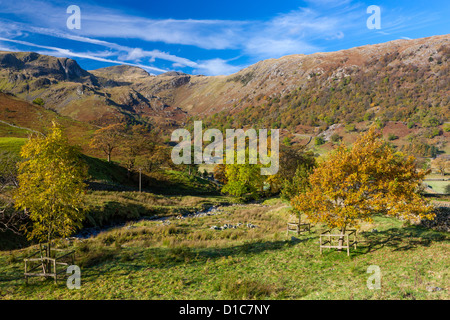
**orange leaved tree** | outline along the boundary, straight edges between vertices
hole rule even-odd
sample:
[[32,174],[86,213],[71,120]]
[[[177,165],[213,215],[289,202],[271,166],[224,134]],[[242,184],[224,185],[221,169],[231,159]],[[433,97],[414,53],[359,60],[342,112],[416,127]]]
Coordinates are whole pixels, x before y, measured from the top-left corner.
[[[417,192],[424,177],[427,172],[417,170],[414,158],[395,152],[386,142],[381,139],[381,134],[372,127],[368,132],[359,138],[352,148],[341,146],[316,168],[309,178],[310,186],[309,190],[296,196],[292,201],[293,206],[301,212],[305,213],[312,223],[325,223],[331,228],[339,228],[342,235],[349,227],[357,227],[361,221],[371,221],[373,213],[383,213],[408,219],[417,218],[425,218],[432,219],[435,215],[429,211],[433,208]],[[343,236],[339,241],[342,246]]]

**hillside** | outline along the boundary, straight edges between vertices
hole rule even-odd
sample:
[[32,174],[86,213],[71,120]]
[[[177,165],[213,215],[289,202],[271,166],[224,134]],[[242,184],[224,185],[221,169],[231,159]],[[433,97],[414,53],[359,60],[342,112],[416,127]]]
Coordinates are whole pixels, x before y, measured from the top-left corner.
[[[398,161],[390,147],[376,148],[377,142],[366,137],[344,161],[323,162],[339,144],[352,145],[371,125],[376,125],[393,148],[416,155],[422,168],[430,168],[430,159],[450,151],[449,82],[450,35],[413,40],[404,40],[334,52],[290,56],[262,61],[230,76],[195,76],[173,71],[155,76],[137,67],[121,65],[86,72],[75,60],[22,52],[0,52],[0,150],[2,154],[0,192],[0,299],[284,299],[449,299],[448,256],[448,194],[442,194],[449,182],[445,172],[438,171],[423,183],[438,215],[434,221],[404,219],[403,214],[422,210],[413,195],[420,190],[415,166]],[[224,167],[209,165],[174,165],[166,135],[178,127],[191,128],[194,119],[200,119],[209,128],[281,128],[280,174],[268,177],[257,174],[260,166]],[[54,241],[53,248],[75,252],[75,260],[69,263],[82,269],[82,286],[68,291],[61,263],[61,279],[50,281],[26,277],[40,268],[29,270],[38,259],[29,260],[24,268],[23,260],[38,251],[38,242],[13,233],[15,227],[45,228],[44,214],[58,208],[58,214],[47,215],[50,225],[68,224],[73,217],[65,212],[72,194],[85,203],[73,209],[86,213],[81,228]],[[45,132],[55,120],[63,126],[70,142],[84,148],[82,157],[88,166],[87,189],[80,193],[72,188],[76,174],[49,175],[57,168],[73,167],[74,162],[47,140],[19,171],[23,173],[16,179],[18,157],[14,157],[32,132]],[[117,122],[150,124],[154,126],[124,126],[98,139],[115,148],[111,161],[103,160],[106,154],[89,148],[88,143],[98,128]],[[322,236],[340,238],[351,229],[348,221],[360,215],[361,223],[345,251],[322,247]],[[369,265],[382,269],[382,290],[373,290],[368,287]],[[40,204],[35,212],[19,205],[23,185]],[[294,222],[311,223],[311,228],[291,234],[285,229]],[[297,196],[311,188],[304,201],[283,199],[285,195]],[[306,180],[317,158],[319,176]],[[308,210],[308,202],[321,204],[321,209]],[[409,202],[415,206],[398,209],[395,204]],[[325,223],[315,223],[323,214],[329,217]],[[308,152],[295,148],[297,144],[308,145]],[[313,189],[318,184],[328,184],[329,189]],[[22,219],[21,212],[34,214]],[[338,174],[331,168],[342,168]],[[331,199],[316,196],[321,193]]]
[[299,125],[316,126],[358,120],[375,115],[389,120],[406,121],[421,121],[434,115],[439,121],[446,121],[449,108],[449,77],[450,35],[443,35],[413,40],[399,40],[381,44],[364,46],[336,52],[289,56],[261,61],[230,76],[196,76],[173,72],[153,76],[141,69],[129,66],[114,66],[88,72],[80,68],[74,60],[39,55],[35,53],[0,52],[0,89],[30,102],[39,97],[43,99],[46,107],[72,118],[99,124],[125,119],[149,119],[160,124],[180,124],[190,116],[208,117],[222,111],[221,119],[233,114],[239,123],[283,126],[295,131]]
[[56,121],[64,127],[70,141],[74,144],[80,145],[87,149],[87,142],[90,138],[92,134],[98,127],[66,117],[60,115],[39,105],[30,103],[6,94],[0,93],[0,137],[14,137],[23,138],[28,137],[29,133],[43,132],[43,128],[51,127],[52,121]]

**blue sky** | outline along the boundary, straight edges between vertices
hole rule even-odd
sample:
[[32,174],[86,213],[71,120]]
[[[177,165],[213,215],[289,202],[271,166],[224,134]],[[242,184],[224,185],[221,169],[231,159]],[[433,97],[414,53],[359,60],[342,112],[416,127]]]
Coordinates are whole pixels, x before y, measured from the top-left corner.
[[[365,1],[305,0],[254,1],[240,0],[216,1],[212,0],[190,1],[185,0],[157,1],[117,1],[73,0],[65,1],[12,0],[0,0],[0,51],[31,51],[56,56],[74,58],[85,69],[90,70],[118,64],[128,64],[141,67],[153,74],[174,70],[192,74],[216,75],[231,74],[263,59],[278,58],[285,55],[335,51],[368,44],[380,43],[398,39],[412,39],[450,33],[450,6],[448,0],[433,1],[401,0],[391,1],[377,0]],[[371,4],[381,7],[381,29],[367,29],[366,22],[370,15],[367,9]],[[77,5],[81,11],[81,29],[67,29],[67,20],[70,15],[66,11],[70,5]]]

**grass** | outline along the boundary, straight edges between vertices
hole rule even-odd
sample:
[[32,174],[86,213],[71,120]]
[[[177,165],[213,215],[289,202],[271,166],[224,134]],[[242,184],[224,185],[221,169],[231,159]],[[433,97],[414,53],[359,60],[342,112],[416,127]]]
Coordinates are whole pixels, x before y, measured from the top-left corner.
[[12,152],[18,154],[19,154],[21,147],[26,143],[27,139],[27,138],[6,137],[0,137],[0,150],[3,151]]
[[[74,120],[67,117],[61,116],[54,112],[36,104],[31,104],[24,101],[8,95],[0,94],[0,119],[10,124],[39,131],[45,131],[45,128],[51,127],[52,121],[56,121],[65,128],[65,130],[71,143],[82,146],[84,151],[88,151],[87,144],[93,132],[97,128],[89,124]],[[4,136],[9,137],[13,134],[19,137],[26,137],[25,130],[20,130],[3,124],[0,127],[0,136]],[[3,86],[0,80],[0,88]]]
[[29,130],[22,129],[13,127],[8,125],[1,122],[0,123],[0,137],[14,137],[25,138],[29,136],[30,132]]
[[206,194],[219,194],[214,184],[209,181],[193,175],[189,175],[188,173],[174,170],[166,170],[163,175],[158,177],[157,182],[150,185],[148,189],[153,192],[174,195],[197,194],[201,195]]
[[175,196],[168,196],[144,192],[140,193],[135,191],[89,191],[86,198],[87,202],[87,219],[85,225],[90,226],[101,226],[108,225],[115,222],[135,220],[145,217],[162,216],[175,216],[201,210],[214,205],[221,205],[236,202],[233,198],[229,197],[210,195],[205,195],[197,196],[193,195]]
[[[252,204],[223,207],[219,214],[197,218],[172,219],[165,223],[154,221],[140,221],[107,231],[85,241],[61,242],[60,246],[76,249],[77,263],[81,268],[82,283],[80,290],[68,290],[63,281],[55,285],[51,280],[33,279],[26,286],[21,276],[23,269],[22,258],[30,252],[30,248],[0,253],[0,299],[409,299],[449,299],[449,235],[415,226],[407,226],[397,219],[380,216],[375,217],[374,222],[363,224],[359,235],[361,242],[348,258],[345,252],[327,250],[320,256],[318,245],[318,236],[325,226],[315,226],[312,233],[307,233],[291,239],[292,234],[286,237],[285,230],[290,208],[278,199],[272,199],[262,204]],[[366,285],[369,275],[366,269],[371,265],[378,265],[381,269],[382,277],[381,290],[369,290]],[[248,228],[244,225],[235,229],[211,230],[211,225],[253,223],[258,228]],[[441,287],[443,291],[429,292],[427,286]],[[370,232],[375,227],[379,232]]]
[[114,162],[108,162],[104,160],[93,157],[88,156],[83,154],[83,160],[85,161],[89,168],[88,174],[90,175],[92,181],[100,182],[108,184],[125,184],[130,181],[127,181],[127,170]]
[[446,186],[450,184],[450,181],[424,181],[424,184],[430,185],[433,190],[434,191],[438,193],[445,193],[445,190]]

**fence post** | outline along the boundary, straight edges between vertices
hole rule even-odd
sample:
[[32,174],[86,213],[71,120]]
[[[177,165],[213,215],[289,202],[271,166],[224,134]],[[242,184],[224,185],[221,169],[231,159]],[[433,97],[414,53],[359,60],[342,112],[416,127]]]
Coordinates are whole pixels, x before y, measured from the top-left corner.
[[346,236],[347,240],[346,238],[347,242],[347,254],[349,257],[349,237],[347,234]]

